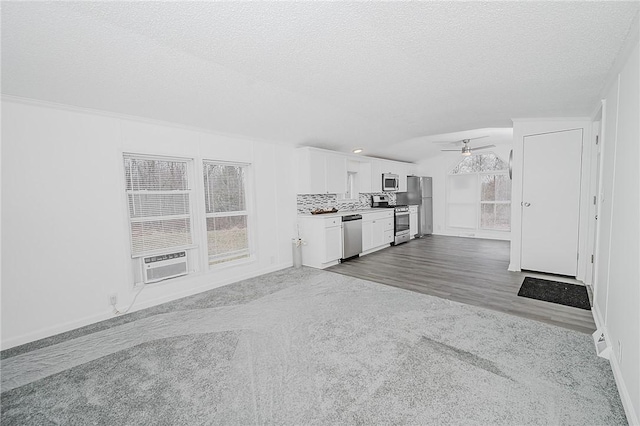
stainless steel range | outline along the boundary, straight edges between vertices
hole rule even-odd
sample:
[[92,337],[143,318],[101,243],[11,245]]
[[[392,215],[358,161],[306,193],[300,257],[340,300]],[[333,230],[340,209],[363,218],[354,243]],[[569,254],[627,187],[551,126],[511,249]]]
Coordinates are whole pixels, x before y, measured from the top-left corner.
[[409,224],[410,218],[409,207],[406,205],[389,205],[389,197],[386,195],[372,195],[372,208],[394,208],[394,240],[393,245],[396,245],[410,241],[410,232]]

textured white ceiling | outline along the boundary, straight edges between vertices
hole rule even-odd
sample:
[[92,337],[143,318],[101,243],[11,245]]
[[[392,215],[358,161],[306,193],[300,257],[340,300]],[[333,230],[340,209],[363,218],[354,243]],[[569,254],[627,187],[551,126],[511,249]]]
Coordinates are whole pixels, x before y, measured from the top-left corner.
[[512,117],[583,116],[592,112],[609,70],[627,36],[640,2],[174,2],[2,2],[2,93],[157,119],[223,132],[348,151],[357,146],[365,148],[365,154],[414,161],[433,152],[429,136],[485,128],[510,127]]

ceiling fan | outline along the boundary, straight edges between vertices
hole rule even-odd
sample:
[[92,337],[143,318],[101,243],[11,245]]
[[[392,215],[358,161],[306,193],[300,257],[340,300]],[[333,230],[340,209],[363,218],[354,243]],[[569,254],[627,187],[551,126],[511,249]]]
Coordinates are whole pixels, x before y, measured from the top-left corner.
[[[472,148],[470,145],[471,140],[484,138],[489,136],[482,136],[480,137],[472,138],[468,138],[457,141],[449,142],[434,142],[437,143],[444,143],[457,144],[462,143],[461,149],[455,148],[457,149],[444,149],[440,151],[460,151],[463,156],[470,156],[472,152]],[[474,147],[473,150],[480,150],[495,147],[492,143],[491,145],[487,145],[478,147]]]

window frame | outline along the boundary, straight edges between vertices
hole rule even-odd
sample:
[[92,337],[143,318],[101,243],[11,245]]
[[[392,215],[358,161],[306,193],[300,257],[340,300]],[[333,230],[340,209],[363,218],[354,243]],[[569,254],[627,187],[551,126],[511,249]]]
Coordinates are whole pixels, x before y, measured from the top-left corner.
[[[445,188],[446,196],[445,222],[447,229],[463,231],[469,232],[474,231],[504,233],[511,233],[511,223],[509,223],[509,229],[499,229],[482,227],[482,208],[484,204],[489,204],[493,205],[502,204],[511,205],[513,201],[482,201],[482,177],[490,175],[504,175],[509,177],[508,163],[495,152],[483,152],[471,155],[474,156],[487,155],[492,154],[506,164],[507,168],[499,170],[475,171],[468,173],[452,173],[464,159],[458,160],[450,167],[446,177],[446,184]],[[450,201],[451,195],[449,187],[452,176],[471,175],[475,176],[476,189],[473,202],[463,203],[458,203]],[[473,205],[475,217],[475,227],[454,226],[450,224],[450,208],[452,204],[464,204]]]
[[509,229],[486,228],[482,227],[482,208],[484,204],[493,205],[495,210],[497,205],[507,205],[511,206],[511,200],[507,201],[482,201],[482,177],[492,175],[505,175],[508,179],[508,169],[503,171],[501,170],[496,170],[484,172],[477,172],[478,178],[478,200],[477,229],[485,231],[510,232],[511,230],[511,224],[509,221]]
[[[201,224],[203,231],[202,236],[204,247],[202,256],[204,263],[209,270],[225,268],[239,264],[249,263],[255,260],[254,223],[253,204],[253,169],[251,163],[217,160],[206,158],[202,158],[200,162],[202,178],[200,182],[202,186],[201,196],[202,208],[202,217]],[[207,213],[207,198],[206,193],[208,186],[205,178],[206,164],[210,164],[228,166],[236,166],[244,168],[244,182],[245,210],[240,211],[226,212]],[[247,225],[247,248],[229,253],[239,253],[246,250],[247,255],[240,258],[235,258],[227,253],[220,255],[209,256],[209,243],[207,227],[207,219],[219,217],[233,217],[235,216],[245,216]],[[212,263],[212,259],[224,259],[226,256],[230,259]]]

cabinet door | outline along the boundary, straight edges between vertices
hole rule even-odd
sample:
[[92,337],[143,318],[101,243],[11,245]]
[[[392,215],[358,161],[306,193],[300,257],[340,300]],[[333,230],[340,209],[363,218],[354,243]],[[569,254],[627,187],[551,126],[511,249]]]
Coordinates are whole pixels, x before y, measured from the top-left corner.
[[321,152],[310,151],[308,159],[308,169],[307,173],[309,173],[309,193],[314,194],[322,194],[326,193],[326,181],[325,154]]
[[408,168],[407,166],[403,164],[399,164],[396,168],[397,169],[397,173],[399,176],[399,187],[398,191],[401,192],[406,192],[407,190],[407,172]]
[[372,246],[377,247],[381,246],[385,244],[385,228],[386,226],[384,218],[383,220],[374,220],[372,227]]
[[362,220],[362,248],[363,252],[373,248],[374,247],[373,242],[373,221],[368,221]]
[[371,162],[361,162],[359,165],[358,180],[359,178],[359,192],[364,193],[369,193],[373,192],[372,187],[372,169]]
[[324,262],[328,262],[337,260],[342,257],[342,230],[341,226],[332,226],[334,227],[325,228],[325,257]]
[[347,161],[346,157],[337,155],[327,154],[325,158],[326,170],[326,192],[332,194],[344,194],[347,190]]
[[371,160],[371,192],[376,193],[382,192],[382,171],[381,164],[382,164],[381,160]]
[[410,235],[412,238],[417,234],[418,230],[418,216],[417,212],[410,212]]

